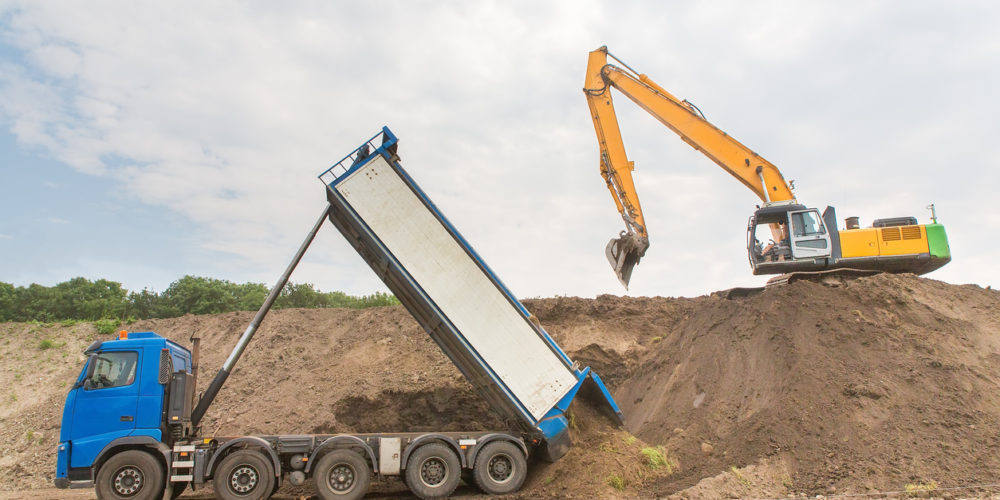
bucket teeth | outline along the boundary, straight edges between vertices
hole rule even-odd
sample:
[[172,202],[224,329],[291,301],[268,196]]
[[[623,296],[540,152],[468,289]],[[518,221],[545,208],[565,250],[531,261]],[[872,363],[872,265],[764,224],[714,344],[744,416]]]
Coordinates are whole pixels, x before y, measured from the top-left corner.
[[622,232],[618,238],[612,238],[606,247],[606,256],[614,271],[618,279],[627,290],[633,268],[641,259],[649,245],[648,240],[635,233],[628,233]]

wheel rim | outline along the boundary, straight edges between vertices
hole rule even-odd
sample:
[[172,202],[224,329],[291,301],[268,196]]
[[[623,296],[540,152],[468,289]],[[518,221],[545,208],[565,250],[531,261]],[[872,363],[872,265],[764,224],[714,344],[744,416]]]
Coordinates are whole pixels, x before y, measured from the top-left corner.
[[330,487],[335,494],[343,494],[351,491],[356,483],[356,472],[353,467],[346,463],[338,463],[332,467],[327,479]]
[[244,495],[254,490],[259,483],[259,472],[255,468],[248,464],[241,464],[233,470],[230,476],[230,486],[232,491],[240,495]]
[[487,466],[489,478],[493,481],[500,484],[508,482],[513,476],[514,468],[513,459],[508,455],[504,453],[491,456]]
[[113,487],[116,494],[126,497],[133,496],[141,490],[144,484],[144,477],[140,469],[131,465],[127,465],[118,469],[113,476]]
[[429,487],[437,487],[443,484],[448,478],[448,466],[442,458],[438,457],[429,457],[420,464],[420,478],[422,483]]

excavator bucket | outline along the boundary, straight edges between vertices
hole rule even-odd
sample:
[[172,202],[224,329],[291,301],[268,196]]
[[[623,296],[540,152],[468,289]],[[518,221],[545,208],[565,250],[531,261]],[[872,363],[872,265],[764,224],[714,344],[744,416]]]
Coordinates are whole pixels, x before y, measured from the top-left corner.
[[623,231],[618,238],[612,238],[606,247],[606,256],[620,282],[627,289],[633,269],[645,252],[649,245],[648,239],[640,237],[638,234],[633,232],[627,233]]

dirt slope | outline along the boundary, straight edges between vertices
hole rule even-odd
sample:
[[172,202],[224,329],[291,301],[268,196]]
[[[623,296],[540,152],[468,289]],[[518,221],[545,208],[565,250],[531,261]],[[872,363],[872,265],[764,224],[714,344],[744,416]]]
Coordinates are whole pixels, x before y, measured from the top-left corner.
[[[863,493],[933,485],[943,487],[1000,482],[1000,293],[973,286],[956,286],[910,276],[879,276],[832,284],[798,282],[729,301],[722,293],[696,298],[561,298],[530,300],[525,303],[574,359],[593,366],[608,382],[628,418],[622,430],[584,404],[573,408],[576,445],[560,463],[535,465],[524,490],[523,498],[779,496],[793,494]],[[502,427],[447,359],[401,307],[360,310],[288,310],[271,313],[206,419],[207,434],[492,428]],[[96,335],[89,325],[43,327],[23,324],[0,324],[0,388],[0,444],[6,451],[0,459],[0,490],[15,490],[50,486],[62,401],[82,362],[81,350]],[[253,315],[247,312],[138,322],[129,330],[153,330],[185,344],[192,332],[202,335],[203,388]],[[652,469],[641,449],[661,447],[669,466]],[[67,344],[39,350],[40,337]]]

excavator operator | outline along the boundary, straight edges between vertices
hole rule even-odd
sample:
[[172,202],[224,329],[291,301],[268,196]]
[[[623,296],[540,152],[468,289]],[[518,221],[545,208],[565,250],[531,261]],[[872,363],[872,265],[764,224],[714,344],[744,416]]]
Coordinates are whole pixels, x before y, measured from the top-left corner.
[[[777,244],[771,239],[768,245],[759,252],[760,260],[765,261],[783,261],[787,258],[791,258],[791,252],[789,234],[787,226],[784,222],[778,222],[781,236],[780,240]],[[759,249],[761,245],[759,240],[755,240],[755,249]]]

